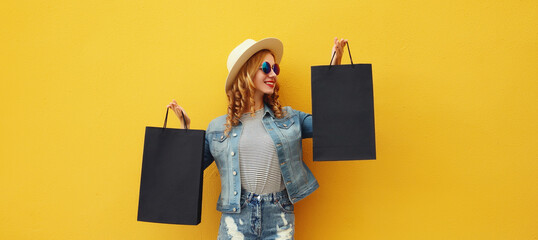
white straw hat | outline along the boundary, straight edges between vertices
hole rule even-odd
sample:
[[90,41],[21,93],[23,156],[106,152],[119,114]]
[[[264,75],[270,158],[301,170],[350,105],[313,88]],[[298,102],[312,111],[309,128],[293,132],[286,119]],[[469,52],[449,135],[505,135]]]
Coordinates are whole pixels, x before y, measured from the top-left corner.
[[259,41],[256,41],[252,39],[248,39],[243,42],[235,48],[232,51],[229,55],[227,62],[228,74],[225,87],[226,92],[231,88],[238,73],[241,68],[247,61],[253,55],[257,52],[261,50],[266,49],[270,50],[275,56],[275,62],[279,65],[282,58],[283,50],[283,44],[279,39],[275,38],[266,38]]

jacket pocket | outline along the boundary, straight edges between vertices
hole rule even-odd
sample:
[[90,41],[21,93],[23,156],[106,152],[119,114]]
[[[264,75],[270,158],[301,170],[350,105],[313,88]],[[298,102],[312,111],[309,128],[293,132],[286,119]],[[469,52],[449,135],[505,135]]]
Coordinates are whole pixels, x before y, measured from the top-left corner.
[[281,129],[288,129],[294,124],[294,120],[293,119],[288,117],[289,118],[279,119],[275,119],[275,124]]
[[212,132],[210,135],[210,150],[212,151],[213,155],[217,155],[217,154],[222,152],[227,149],[228,141],[226,141],[228,136],[224,135],[224,132]]
[[300,129],[300,125],[294,118],[290,117],[286,117],[282,119],[275,119],[274,122],[277,127],[285,138],[289,141],[293,141],[301,138]]

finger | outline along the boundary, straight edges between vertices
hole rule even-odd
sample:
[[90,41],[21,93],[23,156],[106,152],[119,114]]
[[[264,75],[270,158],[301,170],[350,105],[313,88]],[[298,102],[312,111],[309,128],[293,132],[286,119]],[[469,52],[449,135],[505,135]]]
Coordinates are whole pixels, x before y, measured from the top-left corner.
[[190,122],[190,118],[189,117],[184,110],[185,109],[181,109],[182,116],[184,117],[187,122]]
[[174,110],[176,114],[180,120],[184,118],[183,117],[182,113],[178,110]]
[[336,37],[335,36],[334,43],[337,44],[338,38]]
[[180,112],[183,117],[184,114],[184,109],[180,106],[178,105],[179,112]]
[[186,115],[188,114],[185,114],[185,110],[182,108],[180,108],[181,112],[181,116],[185,117],[186,118],[190,118]]

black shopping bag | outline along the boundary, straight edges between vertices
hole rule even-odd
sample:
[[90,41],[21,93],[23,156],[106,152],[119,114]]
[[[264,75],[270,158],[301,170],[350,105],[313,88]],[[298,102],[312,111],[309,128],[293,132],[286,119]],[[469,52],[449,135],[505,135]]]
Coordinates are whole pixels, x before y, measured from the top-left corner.
[[350,57],[351,65],[311,66],[313,140],[313,161],[354,160],[376,159],[373,97],[372,68],[371,64],[353,64],[348,43],[348,50]]
[[203,179],[202,163],[205,137],[205,130],[178,129],[166,128],[168,108],[163,128],[155,127],[146,127],[144,145],[138,212],[138,221],[192,225],[198,225],[201,220],[201,210]]

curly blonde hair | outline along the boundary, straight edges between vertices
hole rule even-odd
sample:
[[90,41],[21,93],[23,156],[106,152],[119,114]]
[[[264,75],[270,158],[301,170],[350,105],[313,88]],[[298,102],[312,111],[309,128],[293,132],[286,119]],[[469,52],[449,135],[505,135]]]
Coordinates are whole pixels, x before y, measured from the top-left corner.
[[[232,127],[239,125],[239,118],[245,113],[249,112],[254,115],[255,109],[255,103],[254,99],[255,87],[253,79],[260,66],[263,61],[266,54],[269,53],[276,57],[270,50],[265,49],[259,51],[252,56],[250,58],[241,68],[231,88],[227,91],[228,101],[229,102],[227,112],[225,135],[228,135]],[[265,94],[263,100],[272,110],[277,118],[282,118],[284,114],[282,110],[282,107],[279,101],[279,84],[277,80],[274,89],[273,94],[269,95]]]

